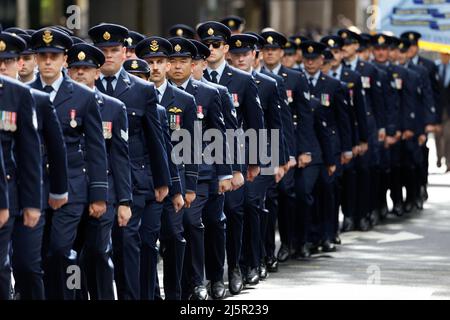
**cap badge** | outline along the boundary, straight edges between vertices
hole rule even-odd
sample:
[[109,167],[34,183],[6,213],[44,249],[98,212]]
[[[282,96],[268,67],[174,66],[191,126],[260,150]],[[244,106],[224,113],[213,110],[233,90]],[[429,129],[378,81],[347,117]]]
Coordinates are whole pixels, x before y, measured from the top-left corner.
[[235,22],[234,20],[230,20],[228,23],[229,28],[230,27],[234,27],[236,23]]
[[210,34],[210,36],[214,35],[214,30],[211,28],[209,28],[207,32],[209,36]]
[[154,41],[151,41],[150,48],[151,51],[155,52],[159,50],[159,46],[157,41],[156,40],[152,40]]
[[328,44],[331,48],[332,47],[335,45],[335,41],[333,39],[329,39]]
[[49,45],[53,40],[53,36],[51,31],[50,30],[46,30],[46,32],[45,30],[42,38],[45,44]]
[[174,48],[174,49],[176,52],[180,52],[182,48],[181,47],[178,43]]
[[307,49],[308,53],[313,53],[314,52],[314,48],[311,46],[310,45]]
[[6,43],[4,41],[0,41],[0,51],[2,52],[6,50]]
[[274,40],[272,36],[270,36],[267,38],[267,42],[270,44],[273,44],[273,40]]
[[86,56],[86,54],[82,51],[81,50],[78,54],[78,56],[77,56],[79,61],[81,61],[85,60]]
[[177,29],[176,34],[176,35],[181,37],[182,35],[183,37],[183,31],[180,27],[180,29]]
[[109,41],[111,39],[111,35],[110,33],[106,31],[103,35],[103,39],[107,41]]
[[242,46],[242,42],[239,40],[238,39],[235,43],[236,47],[240,48]]
[[136,60],[134,60],[131,65],[131,68],[134,69],[134,70],[139,68],[139,66]]

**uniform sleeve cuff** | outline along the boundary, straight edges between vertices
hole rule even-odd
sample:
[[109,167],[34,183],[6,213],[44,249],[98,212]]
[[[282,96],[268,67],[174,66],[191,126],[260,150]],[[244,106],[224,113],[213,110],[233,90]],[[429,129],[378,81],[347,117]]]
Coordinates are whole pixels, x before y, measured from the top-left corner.
[[221,175],[223,176],[218,176],[218,180],[220,181],[232,179],[234,177],[231,175]]
[[57,194],[49,193],[49,197],[52,199],[57,200],[61,200],[67,198],[68,198],[68,192],[67,192],[63,194]]

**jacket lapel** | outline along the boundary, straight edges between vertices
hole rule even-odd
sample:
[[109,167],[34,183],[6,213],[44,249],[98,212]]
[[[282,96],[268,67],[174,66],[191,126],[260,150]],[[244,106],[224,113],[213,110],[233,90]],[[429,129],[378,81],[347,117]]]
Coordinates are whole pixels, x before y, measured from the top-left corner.
[[233,73],[231,68],[227,64],[225,67],[222,75],[219,82],[220,85],[228,87],[229,84],[232,79],[232,77]]
[[54,107],[56,108],[62,104],[66,101],[72,98],[73,89],[73,85],[72,80],[68,79],[65,75],[64,79],[57,93],[53,103]]
[[116,87],[114,91],[114,97],[118,98],[119,97],[131,87],[131,81],[129,75],[126,71],[122,69],[122,70],[119,77]]
[[169,84],[168,84],[163,96],[161,100],[161,105],[165,107],[166,108],[170,107],[173,103],[174,99],[174,95],[172,86]]
[[193,83],[192,78],[188,83],[187,87],[186,88],[186,92],[194,96],[195,97],[197,93],[198,87],[197,85]]

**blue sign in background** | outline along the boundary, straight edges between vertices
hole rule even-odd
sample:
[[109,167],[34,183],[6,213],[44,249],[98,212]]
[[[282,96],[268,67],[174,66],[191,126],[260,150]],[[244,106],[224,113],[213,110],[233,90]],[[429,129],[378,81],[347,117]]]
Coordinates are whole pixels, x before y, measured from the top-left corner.
[[450,0],[378,0],[380,19],[379,31],[391,31],[398,36],[405,31],[409,30],[413,30],[421,33],[423,41],[450,45]]

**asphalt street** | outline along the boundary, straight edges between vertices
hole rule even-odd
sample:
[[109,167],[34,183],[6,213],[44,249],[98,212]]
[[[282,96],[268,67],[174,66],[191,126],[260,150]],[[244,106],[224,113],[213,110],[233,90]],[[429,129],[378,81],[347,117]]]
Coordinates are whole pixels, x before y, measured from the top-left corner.
[[430,174],[429,199],[423,211],[410,213],[402,217],[389,215],[387,220],[368,232],[350,232],[341,235],[342,243],[336,253],[315,255],[308,261],[299,261],[291,260],[279,266],[279,272],[270,274],[268,279],[253,288],[245,289],[241,295],[227,298],[233,300],[258,300],[273,299],[277,300],[334,299],[450,299],[450,173],[444,174],[446,168],[437,168],[434,150],[434,142],[430,139]]

